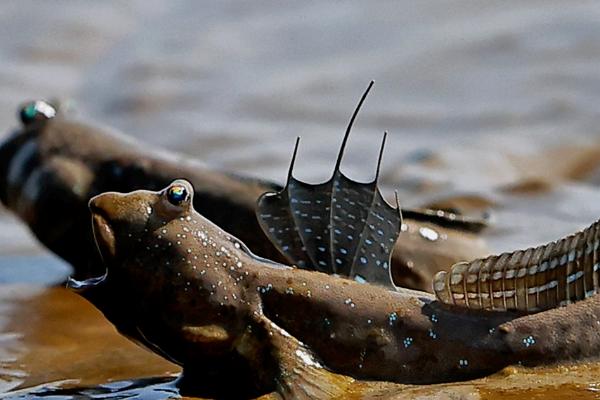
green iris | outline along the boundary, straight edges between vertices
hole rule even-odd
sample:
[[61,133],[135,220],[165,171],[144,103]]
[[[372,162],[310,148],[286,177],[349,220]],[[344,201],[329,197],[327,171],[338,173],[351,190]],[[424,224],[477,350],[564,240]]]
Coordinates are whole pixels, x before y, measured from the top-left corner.
[[171,204],[178,206],[179,205],[184,201],[186,200],[188,195],[187,190],[184,186],[176,185],[171,187],[170,187],[167,192],[167,198]]
[[35,103],[33,103],[24,107],[21,112],[22,118],[24,120],[32,120],[35,118],[38,111],[37,110]]

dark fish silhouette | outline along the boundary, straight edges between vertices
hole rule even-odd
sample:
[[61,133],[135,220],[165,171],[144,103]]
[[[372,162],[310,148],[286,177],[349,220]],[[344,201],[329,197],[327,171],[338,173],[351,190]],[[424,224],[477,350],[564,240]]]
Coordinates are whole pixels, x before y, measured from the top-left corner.
[[[262,193],[282,190],[277,184],[210,169],[196,160],[191,160],[179,154],[157,150],[107,129],[88,125],[65,114],[60,107],[48,102],[36,101],[24,105],[19,114],[23,125],[0,143],[0,201],[24,220],[38,239],[51,250],[73,265],[76,277],[81,279],[102,274],[104,270],[100,259],[95,253],[95,246],[89,225],[87,203],[93,195],[112,190],[125,192],[143,188],[157,190],[177,178],[185,176],[193,183],[198,194],[195,206],[202,214],[221,227],[239,237],[256,253],[262,256],[281,261],[286,260],[262,231],[255,216],[256,201]],[[431,215],[418,211],[404,210],[406,229],[405,241],[397,242],[392,262],[392,271],[396,285],[431,290],[430,281],[434,273],[460,260],[469,260],[487,253],[485,245],[472,231],[472,226],[463,224],[460,216],[439,217],[436,211]],[[439,232],[439,240],[432,241],[420,234],[423,228]]]

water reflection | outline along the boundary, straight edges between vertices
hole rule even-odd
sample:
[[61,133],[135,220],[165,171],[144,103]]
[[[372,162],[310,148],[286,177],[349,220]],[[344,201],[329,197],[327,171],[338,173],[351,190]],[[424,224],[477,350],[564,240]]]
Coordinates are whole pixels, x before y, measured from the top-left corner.
[[87,388],[67,387],[62,386],[69,386],[70,382],[60,382],[23,390],[5,395],[0,398],[7,399],[52,399],[57,400],[80,399],[84,398],[91,399],[137,399],[160,400],[177,398],[181,398],[179,391],[175,383],[176,379],[172,377],[160,377],[125,381],[121,381],[109,383]]
[[[18,387],[23,388],[74,379],[79,387],[88,387],[114,381],[152,376],[171,376],[180,372],[178,367],[140,348],[118,334],[99,312],[77,295],[62,287],[50,288],[22,284],[18,285],[0,285],[0,361],[1,365],[0,376],[6,383],[0,387],[2,393]],[[38,390],[48,390],[47,386]]]

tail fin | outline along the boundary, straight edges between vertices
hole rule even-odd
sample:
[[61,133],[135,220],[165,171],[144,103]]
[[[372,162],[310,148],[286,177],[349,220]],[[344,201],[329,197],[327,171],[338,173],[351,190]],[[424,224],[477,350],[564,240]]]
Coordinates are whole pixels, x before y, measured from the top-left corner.
[[599,289],[598,274],[599,264],[600,220],[584,230],[549,244],[537,247],[454,265],[449,272],[442,271],[436,274],[433,280],[433,289],[439,301],[473,309],[496,310],[500,311],[511,310],[534,312],[550,309],[584,299],[597,293]]
[[396,208],[389,205],[378,190],[377,182],[385,141],[385,133],[381,146],[375,179],[368,183],[359,183],[345,176],[340,170],[341,161],[353,122],[373,83],[371,82],[353,114],[344,137],[333,175],[329,181],[316,185],[311,185],[295,179],[292,172],[299,142],[296,143],[286,185],[282,191],[275,193],[265,193],[258,201],[257,213],[260,224],[267,235],[286,257],[301,268],[321,271],[394,288],[390,265],[391,253],[400,232],[402,219],[399,204],[396,196]]

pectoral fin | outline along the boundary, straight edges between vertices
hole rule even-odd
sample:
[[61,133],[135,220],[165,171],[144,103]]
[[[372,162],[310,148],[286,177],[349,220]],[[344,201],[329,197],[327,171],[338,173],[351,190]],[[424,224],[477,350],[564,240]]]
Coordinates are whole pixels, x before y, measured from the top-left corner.
[[278,373],[276,377],[277,391],[284,399],[342,399],[347,397],[349,386],[354,382],[353,378],[335,374],[325,369],[312,352],[302,343],[274,324],[269,321],[269,328],[272,333],[273,355],[280,365]]

